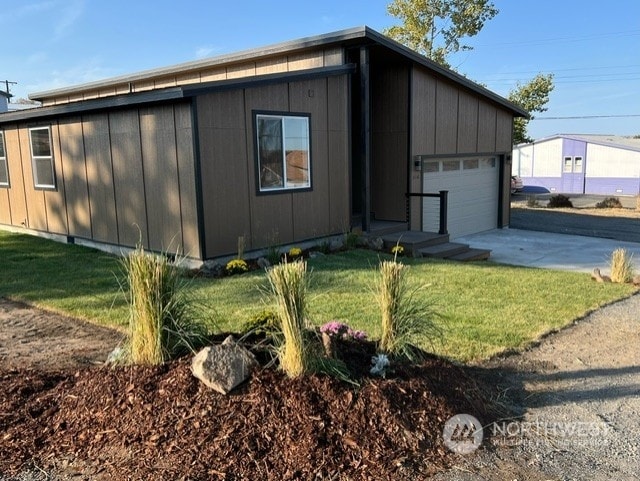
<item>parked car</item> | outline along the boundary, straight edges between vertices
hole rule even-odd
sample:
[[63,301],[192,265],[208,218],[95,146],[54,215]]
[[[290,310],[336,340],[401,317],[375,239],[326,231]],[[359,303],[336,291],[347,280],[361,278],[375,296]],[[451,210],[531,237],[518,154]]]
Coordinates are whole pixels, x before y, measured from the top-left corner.
[[511,193],[514,194],[514,193],[522,191],[523,187],[523,182],[522,180],[519,176],[515,175],[511,177]]

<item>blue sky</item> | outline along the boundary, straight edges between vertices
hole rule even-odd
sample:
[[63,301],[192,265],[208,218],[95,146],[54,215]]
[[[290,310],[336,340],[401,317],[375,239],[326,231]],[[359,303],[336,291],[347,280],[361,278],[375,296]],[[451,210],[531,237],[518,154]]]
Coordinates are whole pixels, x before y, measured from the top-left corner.
[[[19,82],[11,88],[16,97],[26,97],[28,93],[87,82],[144,70],[362,25],[367,25],[379,31],[398,22],[386,13],[387,0],[325,0],[321,2],[280,1],[156,0],[152,2],[131,0],[0,0],[0,29],[4,43],[0,60],[0,79]],[[640,2],[636,0],[612,0],[605,2],[578,0],[493,0],[500,13],[486,25],[482,32],[468,42],[476,49],[454,56],[452,63],[462,73],[504,96],[518,81],[525,82],[540,72],[556,74],[556,86],[546,112],[538,117],[570,117],[615,116],[589,119],[535,120],[530,123],[529,134],[536,138],[559,133],[599,133],[629,135],[640,135]]]

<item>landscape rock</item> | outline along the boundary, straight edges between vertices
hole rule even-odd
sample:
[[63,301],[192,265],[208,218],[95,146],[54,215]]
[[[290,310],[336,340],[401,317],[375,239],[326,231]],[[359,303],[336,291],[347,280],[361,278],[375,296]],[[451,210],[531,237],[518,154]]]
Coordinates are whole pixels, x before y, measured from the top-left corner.
[[372,238],[367,238],[367,247],[371,248],[371,249],[380,251],[384,249],[384,242],[382,238],[378,237],[370,237]]
[[201,271],[208,277],[220,277],[223,273],[224,269],[223,265],[215,261],[207,260],[202,264]]
[[206,347],[194,356],[191,367],[193,375],[200,380],[207,386],[223,394],[227,394],[247,379],[258,364],[253,354],[249,351],[235,342],[233,336],[228,336],[222,344]]
[[264,257],[259,257],[256,262],[259,267],[263,269],[269,268],[271,265],[271,264],[268,259],[267,259]]
[[340,239],[336,239],[330,242],[330,250],[333,252],[341,250],[344,246],[344,242]]

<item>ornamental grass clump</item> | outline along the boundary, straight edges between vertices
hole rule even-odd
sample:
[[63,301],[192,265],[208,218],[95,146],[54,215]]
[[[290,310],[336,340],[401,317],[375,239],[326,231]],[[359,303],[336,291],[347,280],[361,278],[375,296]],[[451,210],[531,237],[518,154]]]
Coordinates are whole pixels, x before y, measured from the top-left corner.
[[409,267],[394,260],[380,262],[376,293],[376,297],[381,313],[381,326],[382,334],[379,344],[379,348],[382,353],[395,357],[400,357],[417,362],[420,358],[420,352],[414,347],[420,337],[425,337],[431,341],[439,334],[439,330],[433,318],[438,317],[429,304],[417,296],[418,289],[411,289],[407,275]]
[[611,268],[611,281],[618,283],[628,283],[633,281],[634,273],[633,262],[633,254],[628,252],[625,248],[618,248],[613,251],[610,258]]
[[305,315],[307,306],[306,301],[306,296],[308,284],[307,262],[301,261],[288,263],[285,258],[285,262],[270,269],[267,274],[272,294],[276,301],[284,341],[278,352],[278,357],[282,370],[290,377],[297,377],[311,371],[312,357],[309,344],[305,338]]
[[129,335],[127,348],[128,356],[133,364],[152,365],[159,365],[173,357],[189,351],[193,352],[205,342],[207,331],[201,318],[196,314],[194,304],[187,294],[186,281],[180,274],[179,268],[170,263],[167,256],[146,253],[140,245],[122,261],[128,288],[129,316]]

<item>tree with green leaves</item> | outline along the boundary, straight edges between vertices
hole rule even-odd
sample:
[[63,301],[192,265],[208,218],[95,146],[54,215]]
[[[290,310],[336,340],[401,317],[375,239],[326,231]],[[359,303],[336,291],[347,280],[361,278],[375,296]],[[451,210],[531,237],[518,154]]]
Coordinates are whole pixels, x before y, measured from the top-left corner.
[[391,27],[385,30],[385,34],[416,51],[439,63],[448,67],[447,57],[451,54],[460,51],[473,49],[462,43],[464,38],[477,35],[483,27],[485,22],[493,18],[499,12],[490,0],[394,0],[387,7],[389,14],[402,20],[402,25]]
[[539,74],[526,84],[518,83],[514,89],[509,93],[508,98],[510,101],[518,105],[530,114],[530,118],[514,118],[513,143],[516,144],[530,142],[534,140],[527,136],[527,127],[530,120],[534,118],[533,112],[543,112],[547,110],[546,104],[549,102],[549,95],[554,88],[553,79],[553,74]]
[[[464,44],[463,40],[477,35],[482,29],[485,23],[497,15],[498,11],[490,0],[394,0],[386,7],[389,13],[402,21],[402,25],[390,27],[383,32],[390,37],[446,67],[451,68],[448,57],[459,51],[472,50],[471,46]],[[540,74],[528,82],[517,85],[508,95],[509,100],[522,107],[531,115],[530,119],[518,118],[514,119],[514,144],[530,141],[526,132],[529,120],[533,118],[533,113],[546,111],[550,93],[554,87],[552,74]]]

